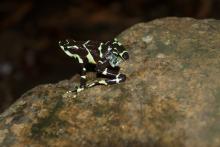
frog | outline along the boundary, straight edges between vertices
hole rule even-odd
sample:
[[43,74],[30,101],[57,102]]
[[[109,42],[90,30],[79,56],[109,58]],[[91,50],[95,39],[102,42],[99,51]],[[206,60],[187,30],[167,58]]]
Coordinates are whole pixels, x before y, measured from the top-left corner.
[[[114,40],[102,42],[103,41],[93,41],[89,40],[85,41],[77,41],[72,39],[68,39],[59,41],[59,47],[63,50],[65,54],[72,58],[73,58],[77,59],[78,63],[80,66],[80,86],[76,87],[75,91],[74,89],[66,92],[74,92],[78,93],[86,89],[86,88],[90,88],[95,86],[98,85],[109,85],[118,84],[126,81],[126,75],[121,73],[117,70],[122,62],[128,60],[129,56],[128,52],[123,45],[119,42],[117,38],[112,39]],[[95,72],[99,74],[103,75],[107,78],[106,79],[96,80],[91,83],[87,83],[87,78],[86,73],[87,71],[86,66],[87,64],[91,64],[95,65]]]

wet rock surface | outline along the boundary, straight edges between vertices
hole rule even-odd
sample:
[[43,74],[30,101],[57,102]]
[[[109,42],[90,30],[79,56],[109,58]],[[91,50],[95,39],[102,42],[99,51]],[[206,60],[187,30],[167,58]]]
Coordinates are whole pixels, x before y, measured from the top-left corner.
[[[63,96],[66,91],[76,86],[79,80],[79,76],[76,76],[69,80],[65,80],[55,84],[41,85],[27,92],[16,102],[8,109],[0,115],[0,146],[92,146],[164,146],[162,147],[171,146],[220,146],[220,45],[220,22],[216,20],[197,20],[189,18],[165,18],[146,23],[141,23],[134,26],[121,33],[118,38],[128,49],[131,57],[129,61],[122,64],[121,71],[126,74],[128,78],[126,82],[118,85],[106,86],[99,86],[83,91],[75,98],[71,94]],[[90,80],[95,77],[91,74]]]

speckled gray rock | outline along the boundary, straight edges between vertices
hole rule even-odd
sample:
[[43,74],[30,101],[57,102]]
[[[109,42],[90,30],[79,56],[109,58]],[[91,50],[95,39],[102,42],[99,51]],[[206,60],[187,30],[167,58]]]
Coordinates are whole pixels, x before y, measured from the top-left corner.
[[204,147],[211,146],[216,147],[220,146],[220,53],[220,21],[214,20],[197,20],[189,18],[165,18],[146,23],[141,23],[134,26],[125,31],[118,36],[119,40],[128,48],[130,55],[130,60],[122,64],[122,70],[128,77],[127,81],[119,85],[105,86],[98,86],[84,91],[75,98],[71,95],[63,96],[66,90],[75,86],[78,81],[78,76],[74,77],[70,80],[62,81],[56,84],[51,84],[39,86],[27,92],[15,103],[0,116],[0,142],[1,146],[62,146],[88,146],[92,147],[101,146],[170,146]]

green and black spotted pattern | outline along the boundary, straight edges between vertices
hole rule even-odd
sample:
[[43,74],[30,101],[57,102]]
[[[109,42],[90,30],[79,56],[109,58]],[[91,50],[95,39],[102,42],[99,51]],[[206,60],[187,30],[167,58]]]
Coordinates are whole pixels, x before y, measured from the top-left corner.
[[[117,84],[125,81],[126,80],[126,76],[125,75],[118,72],[118,70],[114,70],[115,67],[119,66],[120,63],[125,60],[129,59],[129,55],[122,44],[116,39],[112,40],[114,41],[101,42],[89,41],[91,40],[85,41],[81,41],[69,40],[59,41],[59,45],[62,50],[69,56],[77,59],[78,61],[81,66],[81,72],[80,87],[76,88],[76,92],[79,92],[85,89],[85,88],[89,88],[98,85],[106,85]],[[100,73],[106,76],[108,78],[103,80],[99,80],[89,84],[86,83],[86,69],[85,65],[90,63],[91,64],[95,64],[96,68],[95,69],[97,73]],[[112,67],[111,69],[108,67]],[[74,91],[69,91],[72,92]]]

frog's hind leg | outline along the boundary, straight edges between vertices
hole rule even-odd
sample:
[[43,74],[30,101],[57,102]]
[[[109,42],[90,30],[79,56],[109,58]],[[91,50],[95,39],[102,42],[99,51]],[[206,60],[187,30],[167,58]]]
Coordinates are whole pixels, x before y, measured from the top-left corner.
[[80,81],[80,85],[77,89],[76,92],[79,92],[85,89],[86,87],[86,83],[87,79],[86,74],[86,68],[84,64],[82,62],[81,67]]
[[107,69],[109,68],[106,68],[102,71],[98,71],[100,72],[104,75],[105,75],[109,78],[107,79],[103,79],[98,81],[92,82],[94,83],[87,84],[86,88],[87,87],[90,88],[95,86],[98,85],[107,85],[118,84],[125,81],[126,80],[126,76],[124,74],[118,73],[118,71]]
[[76,86],[75,89],[67,91],[66,94],[71,93],[76,93],[75,96],[78,95],[76,94],[82,91],[86,88],[86,83],[87,79],[86,74],[86,69],[84,64],[82,63],[80,63],[81,70],[80,77],[80,86]]

